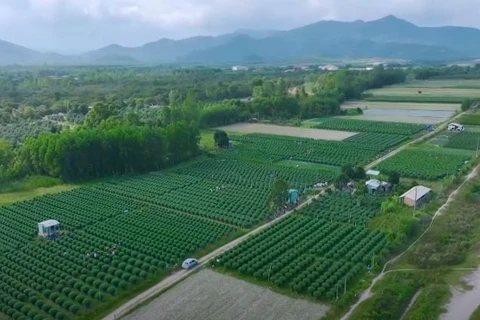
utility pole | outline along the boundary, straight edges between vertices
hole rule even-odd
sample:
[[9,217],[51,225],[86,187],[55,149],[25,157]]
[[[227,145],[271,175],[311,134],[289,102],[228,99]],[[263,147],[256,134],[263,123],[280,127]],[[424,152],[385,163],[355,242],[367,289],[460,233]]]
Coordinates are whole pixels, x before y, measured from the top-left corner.
[[418,186],[415,187],[415,191],[414,206],[413,213],[413,217],[415,217],[416,206],[417,200],[417,194]]
[[480,138],[480,134],[477,139],[477,144],[476,153],[476,157],[480,156],[479,155]]
[[272,264],[270,264],[268,276],[268,280],[267,280],[268,282],[270,277],[272,266]]

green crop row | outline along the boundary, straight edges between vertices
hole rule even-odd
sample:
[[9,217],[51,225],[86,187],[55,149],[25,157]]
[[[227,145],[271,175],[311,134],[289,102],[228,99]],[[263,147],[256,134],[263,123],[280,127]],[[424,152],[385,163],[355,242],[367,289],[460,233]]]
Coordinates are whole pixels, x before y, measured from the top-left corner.
[[419,179],[430,180],[434,180],[441,179],[449,175],[455,174],[460,168],[460,167],[471,157],[465,154],[453,154],[450,152],[444,152],[440,149],[407,149],[401,151],[392,157],[380,163],[378,167],[379,170],[384,172],[395,171],[399,172],[401,176]]
[[333,221],[347,222],[357,224],[366,225],[379,209],[378,205],[372,203],[367,199],[360,202],[360,199],[356,199],[348,192],[337,191],[330,194],[327,194],[300,211],[304,214],[316,218],[320,218]]
[[422,103],[460,103],[464,100],[465,96],[420,96],[422,95],[414,96],[392,96],[374,95],[372,96],[366,96],[363,98],[367,101],[371,101],[394,102],[401,102]]
[[[394,145],[399,143],[408,137],[390,136],[367,137],[363,135],[364,142],[359,142],[355,140],[337,141],[319,140],[303,138],[270,135],[262,134],[249,134],[231,138],[233,141],[233,148],[223,152],[220,156],[225,159],[240,159],[251,160],[268,163],[272,163],[284,160],[295,160],[307,162],[337,166],[342,166],[346,164],[358,164],[367,162],[374,159],[379,153]],[[376,140],[377,144],[373,144]]]
[[259,280],[269,282],[281,288],[288,288],[300,294],[308,294],[316,298],[333,299],[340,288],[351,285],[357,276],[365,271],[373,256],[386,254],[386,248],[387,242],[384,234],[378,231],[371,231],[366,228],[352,225],[299,215],[287,217],[280,222],[252,237],[233,249],[217,257],[217,262],[227,269],[236,271],[240,274],[254,277]]
[[408,135],[391,134],[387,134],[371,132],[363,132],[343,140],[345,142],[360,144],[365,148],[370,148],[373,150],[383,151],[395,146],[409,139]]
[[315,128],[347,131],[360,132],[368,132],[390,134],[411,136],[423,130],[424,130],[424,125],[407,123],[385,122],[379,121],[374,121],[350,119],[331,119],[315,125]]
[[457,149],[476,150],[480,145],[480,132],[477,133],[473,132],[459,132],[450,137],[449,137],[448,141],[445,146],[445,147]]

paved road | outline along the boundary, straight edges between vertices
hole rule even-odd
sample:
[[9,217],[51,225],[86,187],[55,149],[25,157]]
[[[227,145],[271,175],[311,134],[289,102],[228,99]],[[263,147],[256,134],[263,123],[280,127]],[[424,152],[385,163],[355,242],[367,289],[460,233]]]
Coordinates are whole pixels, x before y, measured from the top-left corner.
[[[423,233],[405,250],[401,253],[395,257],[386,262],[380,274],[376,277],[373,280],[369,287],[361,294],[359,299],[341,319],[342,320],[347,320],[358,306],[364,301],[371,297],[371,291],[374,285],[380,280],[387,274],[391,272],[406,271],[412,271],[416,269],[399,269],[386,271],[387,266],[395,262],[401,257],[408,251],[417,244],[420,239],[426,234],[433,224],[436,217],[441,215],[448,207],[454,199],[458,192],[464,185],[466,183],[472,179],[477,175],[480,165],[478,165],[470,172],[460,186],[454,191],[450,194],[446,202],[435,212],[429,225]],[[470,270],[472,268],[465,268],[466,270]],[[462,268],[456,268],[459,269],[464,269]]]
[[170,287],[183,280],[201,266],[203,266],[215,257],[231,249],[251,236],[270,226],[294,212],[295,209],[299,209],[311,203],[315,199],[322,195],[323,191],[318,194],[310,198],[306,201],[298,205],[294,210],[288,211],[281,216],[238,238],[208,254],[199,259],[199,266],[190,270],[185,270],[183,269],[172,274],[157,284],[133,298],[118,308],[107,316],[102,319],[104,320],[113,320],[118,319],[133,309],[140,304],[153,297],[160,292]]

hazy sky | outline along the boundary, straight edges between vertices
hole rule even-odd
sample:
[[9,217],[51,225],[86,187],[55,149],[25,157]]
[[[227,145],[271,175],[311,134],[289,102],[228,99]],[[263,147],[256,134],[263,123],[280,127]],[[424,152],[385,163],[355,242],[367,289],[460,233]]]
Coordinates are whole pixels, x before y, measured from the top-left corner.
[[214,35],[233,31],[239,28],[272,29],[288,29],[322,20],[373,20],[389,14],[393,14],[420,25],[432,26],[445,25],[456,25],[480,27],[480,0],[307,0],[0,0],[0,39],[42,50],[53,50],[65,53],[79,52],[96,48],[113,43],[130,46],[138,45],[164,37],[179,38],[197,35]]

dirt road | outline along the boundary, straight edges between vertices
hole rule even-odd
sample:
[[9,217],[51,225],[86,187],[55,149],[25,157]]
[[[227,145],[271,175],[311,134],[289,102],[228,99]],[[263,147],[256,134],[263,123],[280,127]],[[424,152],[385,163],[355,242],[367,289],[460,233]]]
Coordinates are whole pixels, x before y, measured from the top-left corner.
[[388,273],[392,272],[407,271],[412,271],[416,269],[394,270],[385,271],[388,266],[396,261],[417,244],[420,239],[426,234],[433,224],[436,217],[441,215],[448,207],[449,205],[454,199],[458,192],[464,185],[466,183],[472,179],[477,175],[480,165],[478,165],[466,176],[465,180],[461,183],[459,187],[450,194],[447,200],[434,214],[430,223],[424,232],[405,250],[401,253],[395,257],[386,262],[380,274],[376,277],[375,277],[370,285],[360,296],[357,302],[350,308],[349,312],[344,315],[340,320],[347,320],[351,315],[356,308],[364,301],[371,297],[371,290],[376,283],[380,280]]
[[293,210],[287,212],[281,216],[234,240],[199,259],[199,264],[196,268],[189,270],[183,270],[183,269],[172,274],[157,284],[133,298],[118,308],[107,316],[102,319],[105,320],[113,320],[118,319],[133,309],[140,304],[153,297],[158,293],[170,287],[188,277],[191,273],[195,272],[198,267],[202,266],[215,257],[231,249],[251,236],[279,221],[295,211],[311,203],[315,199],[324,193],[322,192],[300,204]]

